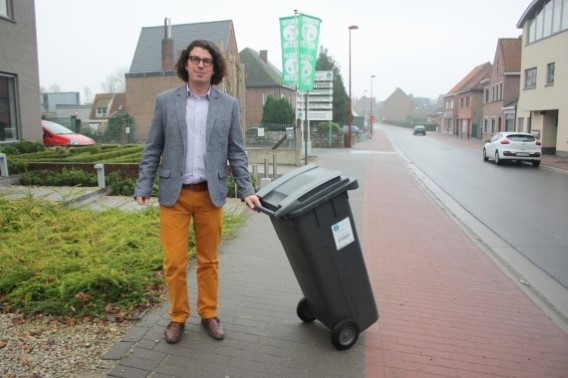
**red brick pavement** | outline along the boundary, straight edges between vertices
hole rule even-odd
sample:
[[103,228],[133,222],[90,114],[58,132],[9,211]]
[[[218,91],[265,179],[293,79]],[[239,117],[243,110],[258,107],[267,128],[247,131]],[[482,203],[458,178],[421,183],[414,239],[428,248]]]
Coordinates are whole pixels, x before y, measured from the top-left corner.
[[[420,187],[397,154],[370,154],[364,188],[365,193],[361,240],[380,315],[380,320],[365,332],[366,377],[486,377],[568,377],[568,336],[559,328],[514,284],[440,206]],[[375,131],[374,139],[364,148],[387,152],[394,151],[382,131]]]

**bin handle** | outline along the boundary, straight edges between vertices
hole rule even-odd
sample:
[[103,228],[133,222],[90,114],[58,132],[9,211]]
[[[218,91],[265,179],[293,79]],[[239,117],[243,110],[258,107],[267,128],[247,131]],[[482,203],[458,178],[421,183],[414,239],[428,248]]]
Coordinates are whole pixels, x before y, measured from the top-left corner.
[[270,216],[270,217],[274,217],[275,216],[275,212],[265,207],[256,205],[258,206],[253,207],[255,208],[253,209],[257,211],[257,212],[261,212]]

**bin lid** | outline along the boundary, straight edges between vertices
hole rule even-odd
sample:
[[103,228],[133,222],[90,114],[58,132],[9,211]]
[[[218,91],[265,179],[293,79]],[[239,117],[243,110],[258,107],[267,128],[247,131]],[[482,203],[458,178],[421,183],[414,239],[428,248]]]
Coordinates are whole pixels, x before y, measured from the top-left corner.
[[340,171],[323,168],[314,164],[310,164],[294,170],[284,175],[260,190],[257,194],[263,206],[273,211],[275,218],[285,218],[298,217],[310,210],[324,203],[338,195],[348,190],[356,189],[358,186],[357,180],[342,175]]

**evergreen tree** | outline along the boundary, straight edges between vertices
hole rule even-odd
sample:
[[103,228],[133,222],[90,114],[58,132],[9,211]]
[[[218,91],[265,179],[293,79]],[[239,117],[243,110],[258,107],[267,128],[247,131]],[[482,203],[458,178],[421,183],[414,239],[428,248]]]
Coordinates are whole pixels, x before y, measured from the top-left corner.
[[275,99],[272,95],[268,95],[267,99],[263,108],[263,113],[261,121],[261,124],[281,124],[290,125],[294,123],[295,114],[291,104],[286,98]]
[[316,69],[319,71],[333,71],[334,78],[333,81],[333,121],[341,125],[344,125],[348,123],[348,103],[349,99],[345,89],[342,77],[340,73],[340,70],[333,58],[329,56],[327,48],[321,46],[317,62]]

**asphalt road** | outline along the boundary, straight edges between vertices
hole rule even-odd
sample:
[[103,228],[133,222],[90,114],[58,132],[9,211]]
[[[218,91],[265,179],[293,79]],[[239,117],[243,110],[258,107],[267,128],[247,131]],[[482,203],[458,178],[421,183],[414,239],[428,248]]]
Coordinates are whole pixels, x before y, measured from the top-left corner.
[[568,186],[568,174],[535,167],[529,164],[496,166],[493,162],[484,162],[480,152],[427,136],[413,136],[409,130],[393,127],[384,127],[391,141],[430,179],[477,219],[563,286],[568,289],[568,201],[565,196]]

